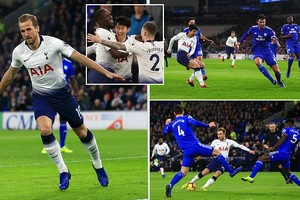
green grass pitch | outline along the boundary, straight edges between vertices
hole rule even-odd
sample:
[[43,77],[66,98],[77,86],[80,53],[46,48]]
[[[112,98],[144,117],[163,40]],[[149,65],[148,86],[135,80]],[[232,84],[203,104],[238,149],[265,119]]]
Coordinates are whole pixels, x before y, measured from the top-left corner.
[[[279,172],[259,172],[253,184],[242,181],[240,177],[248,176],[251,172],[241,172],[231,179],[226,171],[214,184],[210,186],[206,192],[201,191],[200,189],[213,174],[208,175],[204,177],[196,182],[196,191],[189,191],[185,189],[181,189],[181,186],[193,178],[198,172],[189,172],[187,176],[183,178],[180,182],[175,185],[172,191],[172,196],[170,199],[175,200],[189,199],[210,200],[285,200],[299,200],[299,187],[295,184],[285,184],[284,180]],[[166,172],[167,177],[163,179],[160,173],[156,172],[150,172],[150,199],[169,199],[165,195],[165,187],[171,180],[175,174],[175,172]],[[298,171],[296,174],[300,178],[300,174]]]
[[[277,85],[272,85],[270,81],[261,74],[252,60],[236,60],[235,68],[231,68],[231,60],[226,60],[223,62],[219,59],[205,59],[203,60],[206,66],[206,70],[208,78],[205,82],[211,88],[199,88],[199,84],[198,80],[195,80],[196,87],[192,87],[187,84],[186,81],[194,70],[188,70],[177,62],[175,58],[169,58],[169,67],[164,67],[164,85],[152,85],[150,88],[150,99],[191,99],[195,100],[208,99],[232,99],[230,100],[267,99],[277,99],[294,100],[299,99],[300,71],[298,67],[298,62],[294,60],[290,78],[285,77],[287,66],[287,61],[278,61],[279,67],[281,71],[283,81],[287,88],[281,88]],[[275,78],[274,73],[269,66],[264,63],[264,65],[274,79]]]
[[[59,175],[57,168],[52,162],[47,155],[40,153],[42,149],[42,143],[38,131],[8,131],[2,130],[0,134],[0,200],[39,200],[43,199],[52,200],[57,200],[61,199],[70,200],[85,200],[100,199],[123,200],[146,199],[148,196],[148,179],[147,144],[147,130],[141,130],[136,131],[130,130],[111,131],[105,130],[92,131],[97,140],[103,164],[109,177],[109,183],[108,187],[102,187],[98,181],[96,175],[92,166],[90,157],[76,135],[69,129],[66,142],[68,147],[74,151],[72,154],[63,154],[64,159],[72,175],[69,188],[63,192],[58,189]],[[55,136],[59,139],[59,136],[56,130]]]

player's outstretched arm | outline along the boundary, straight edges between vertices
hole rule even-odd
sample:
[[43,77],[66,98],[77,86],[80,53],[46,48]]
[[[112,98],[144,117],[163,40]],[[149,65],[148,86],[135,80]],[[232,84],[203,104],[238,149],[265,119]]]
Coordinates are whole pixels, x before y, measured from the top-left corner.
[[124,78],[116,74],[110,72],[105,69],[100,65],[95,62],[89,58],[79,53],[78,50],[77,52],[75,49],[70,58],[89,68],[105,75],[109,78],[113,78],[121,80],[125,80]]
[[8,70],[6,71],[1,80],[0,85],[0,94],[2,94],[5,89],[11,84],[16,77],[18,73],[19,69],[20,68],[15,68],[11,66],[10,66]]
[[107,46],[114,49],[121,50],[126,50],[126,46],[122,43],[117,42],[113,41],[105,40],[101,39],[99,35],[98,34],[92,35],[94,34],[88,34],[87,38],[88,40],[88,42],[99,43],[103,45]]
[[272,151],[276,150],[278,146],[282,144],[286,139],[287,138],[287,134],[282,134],[282,135],[280,139],[273,147],[269,148],[270,151]]

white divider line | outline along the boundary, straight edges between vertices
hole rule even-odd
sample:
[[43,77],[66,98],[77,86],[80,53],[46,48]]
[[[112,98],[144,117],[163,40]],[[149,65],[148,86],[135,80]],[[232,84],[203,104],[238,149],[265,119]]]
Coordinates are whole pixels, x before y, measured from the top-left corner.
[[[45,163],[36,163],[24,164],[8,165],[0,165],[0,168],[9,168],[18,167],[33,166],[48,165],[53,164],[52,162],[49,162]],[[123,157],[111,158],[107,158],[101,160],[123,160],[136,159],[147,158],[147,156],[136,156],[132,157]],[[78,163],[91,162],[91,160],[82,160],[78,161],[74,160],[76,161],[65,161],[65,163]]]

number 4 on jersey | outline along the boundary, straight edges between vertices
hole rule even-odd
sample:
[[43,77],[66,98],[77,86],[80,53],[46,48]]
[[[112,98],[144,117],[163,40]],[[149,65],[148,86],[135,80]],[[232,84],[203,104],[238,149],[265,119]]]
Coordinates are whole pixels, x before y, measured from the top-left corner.
[[180,127],[179,125],[178,128],[178,135],[180,135],[185,136],[184,132]]

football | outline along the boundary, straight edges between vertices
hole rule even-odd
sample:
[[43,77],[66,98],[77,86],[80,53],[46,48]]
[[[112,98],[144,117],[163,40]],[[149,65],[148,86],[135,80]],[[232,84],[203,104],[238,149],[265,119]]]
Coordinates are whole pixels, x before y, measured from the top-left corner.
[[194,191],[196,188],[196,184],[194,183],[189,183],[186,185],[186,189],[189,191]]

